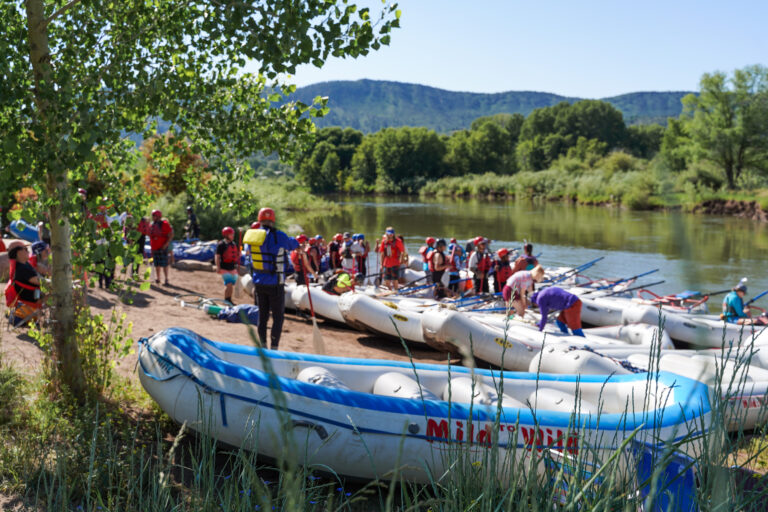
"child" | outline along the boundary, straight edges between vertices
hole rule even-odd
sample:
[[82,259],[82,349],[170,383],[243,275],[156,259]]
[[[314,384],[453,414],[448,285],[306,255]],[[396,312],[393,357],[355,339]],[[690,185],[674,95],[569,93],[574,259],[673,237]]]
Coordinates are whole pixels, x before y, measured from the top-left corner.
[[221,274],[225,287],[224,299],[233,304],[232,299],[233,290],[238,277],[237,268],[237,264],[239,257],[239,252],[238,247],[234,240],[235,230],[231,227],[227,226],[222,229],[223,239],[218,242],[216,251],[215,262],[218,273]]

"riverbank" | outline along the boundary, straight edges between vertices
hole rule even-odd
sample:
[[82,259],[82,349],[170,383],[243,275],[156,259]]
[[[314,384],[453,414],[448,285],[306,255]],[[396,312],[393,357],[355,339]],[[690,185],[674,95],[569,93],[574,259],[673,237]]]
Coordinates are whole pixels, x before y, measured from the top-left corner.
[[672,210],[679,209],[690,213],[734,216],[768,223],[768,189],[759,189],[748,192],[742,191],[712,190],[705,187],[688,186],[676,187],[667,178],[645,171],[612,172],[592,171],[570,176],[558,168],[533,173],[527,172],[510,175],[498,175],[490,173],[460,177],[449,177],[427,183],[419,192],[420,197],[457,198],[471,198],[501,200],[540,199],[551,201],[563,201],[577,204],[628,208],[632,210]]

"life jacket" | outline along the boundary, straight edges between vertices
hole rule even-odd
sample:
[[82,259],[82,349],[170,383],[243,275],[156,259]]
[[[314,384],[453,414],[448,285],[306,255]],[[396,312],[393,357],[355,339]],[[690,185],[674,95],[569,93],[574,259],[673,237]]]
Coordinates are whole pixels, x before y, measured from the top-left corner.
[[299,273],[302,272],[301,258],[299,254],[299,249],[296,249],[290,252],[290,260],[295,272]]
[[39,308],[40,304],[23,300],[19,298],[20,292],[15,288],[17,287],[28,290],[35,291],[38,287],[19,282],[15,280],[16,260],[10,260],[9,269],[9,280],[6,285],[4,292],[6,301],[6,306],[10,308],[14,307],[17,303],[23,303],[35,308]]
[[[269,230],[260,228],[258,229],[249,229],[244,235],[243,242],[249,246],[251,255],[251,267],[253,272],[257,273],[278,274],[281,279],[284,273],[285,257],[285,251],[278,244],[277,231],[272,229]],[[271,232],[273,239],[273,245],[278,248],[272,253],[268,247],[268,242],[267,235]]]
[[[320,269],[316,268],[318,267],[320,258],[320,252],[317,247],[310,247],[309,249],[308,258],[310,267],[316,272]],[[317,264],[315,260],[315,259],[310,255],[313,250],[317,255]]]
[[496,264],[495,281],[503,286],[506,282],[508,278],[512,275],[512,268],[508,262],[499,261]]
[[419,248],[419,254],[421,255],[423,263],[423,270],[430,272],[434,271],[432,262],[430,256],[435,249],[431,247],[426,245]]
[[236,263],[239,259],[239,253],[237,245],[233,243],[228,243],[224,252],[221,257],[222,262],[227,263]]
[[478,253],[477,267],[477,271],[480,272],[485,273],[489,272],[492,266],[492,261],[488,253],[481,253],[483,254]]
[[396,239],[390,240],[386,239],[382,241],[382,245],[384,248],[383,254],[385,257],[398,256],[393,252],[397,250],[397,246]]

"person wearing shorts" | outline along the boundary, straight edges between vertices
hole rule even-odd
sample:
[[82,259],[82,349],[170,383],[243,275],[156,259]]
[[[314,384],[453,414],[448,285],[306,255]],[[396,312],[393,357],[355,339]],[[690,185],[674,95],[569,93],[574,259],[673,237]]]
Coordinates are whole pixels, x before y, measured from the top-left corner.
[[528,305],[528,300],[527,295],[534,292],[534,282],[541,282],[544,277],[544,270],[540,265],[529,271],[521,271],[514,274],[508,278],[502,291],[502,295],[508,306],[514,308],[516,313],[522,318]]
[[152,254],[153,264],[156,270],[155,280],[156,284],[160,284],[160,270],[163,271],[165,278],[165,286],[169,285],[168,276],[168,253],[173,236],[173,228],[167,220],[162,218],[162,213],[158,210],[153,210],[152,215],[152,223],[150,227],[150,242]]
[[539,324],[539,330],[542,332],[546,324],[550,311],[561,311],[556,320],[556,324],[562,333],[569,334],[568,328],[570,328],[573,334],[577,336],[584,336],[582,328],[581,318],[582,302],[579,297],[560,288],[554,286],[535,292],[531,297],[531,303],[538,306],[540,311],[541,317]]
[[399,271],[401,260],[401,256],[404,251],[404,247],[401,241],[395,237],[395,230],[391,227],[387,227],[384,238],[379,248],[382,258],[382,265],[385,285],[392,290],[397,290],[399,285]]
[[237,265],[239,258],[239,250],[237,245],[234,241],[235,232],[232,227],[227,226],[222,229],[222,239],[218,242],[216,250],[215,261],[216,267],[218,272],[222,277],[225,287],[224,299],[233,304],[232,299],[233,290],[238,278]]

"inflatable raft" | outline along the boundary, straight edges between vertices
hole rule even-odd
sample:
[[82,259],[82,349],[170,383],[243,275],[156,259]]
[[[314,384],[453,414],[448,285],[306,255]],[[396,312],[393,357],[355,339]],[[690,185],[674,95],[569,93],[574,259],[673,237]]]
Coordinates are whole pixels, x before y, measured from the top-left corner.
[[367,479],[401,477],[406,480],[425,483],[432,479],[449,478],[459,456],[502,482],[509,482],[508,468],[516,463],[509,458],[525,457],[533,451],[601,462],[637,429],[635,440],[653,444],[680,439],[708,428],[711,416],[707,386],[693,380],[663,372],[650,383],[645,375],[601,376],[571,376],[500,372],[404,362],[340,358],[274,351],[210,341],[188,330],[171,327],[139,342],[140,381],[149,394],[174,420],[218,440],[275,458],[294,457],[301,464],[316,465],[333,472]]
[[664,325],[664,330],[668,332],[671,338],[699,347],[708,348],[719,348],[723,346],[748,344],[754,341],[758,344],[768,344],[768,337],[758,337],[766,327],[761,325],[743,325],[727,323],[712,315],[692,315],[662,311],[657,307],[645,305],[635,305],[624,310],[622,316],[623,323],[641,322],[652,325],[659,325],[661,315]]
[[752,358],[752,354],[722,353],[703,353],[692,351],[663,351],[657,355],[637,353],[622,357],[611,357],[600,350],[581,350],[576,347],[549,345],[532,359],[529,367],[531,371],[568,374],[577,373],[584,375],[593,374],[614,374],[618,375],[645,372],[652,368],[673,373],[706,383],[713,393],[717,393],[723,401],[723,412],[728,430],[751,430],[768,422],[768,370],[758,366],[761,361]]
[[385,335],[398,339],[402,338],[410,342],[424,343],[421,324],[421,312],[415,308],[403,307],[392,301],[380,300],[361,293],[346,293],[338,298],[338,308],[345,322],[349,325],[357,329]]

